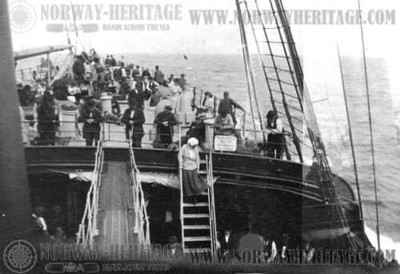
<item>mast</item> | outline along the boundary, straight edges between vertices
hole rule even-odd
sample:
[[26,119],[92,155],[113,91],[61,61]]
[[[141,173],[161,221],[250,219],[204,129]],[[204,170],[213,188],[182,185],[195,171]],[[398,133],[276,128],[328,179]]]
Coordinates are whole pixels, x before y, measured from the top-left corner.
[[14,54],[14,61],[18,61],[42,55],[47,55],[53,53],[62,51],[67,50],[72,50],[73,46],[70,44],[67,45],[53,46],[27,50],[21,51]]
[[[251,33],[255,43],[260,63],[265,80],[266,86],[258,86],[257,90],[255,81],[251,82],[256,103],[260,103],[257,99],[257,91],[266,91],[270,98],[271,107],[282,117],[284,128],[290,128],[290,138],[294,143],[285,143],[285,151],[287,159],[291,158],[290,153],[296,154],[301,162],[303,162],[303,155],[300,142],[299,135],[303,135],[303,129],[302,108],[299,104],[298,96],[292,90],[298,88],[297,83],[294,82],[294,78],[290,76],[292,72],[288,59],[288,55],[280,52],[277,46],[283,49],[287,42],[281,40],[285,38],[281,35],[278,40],[272,40],[267,30],[274,30],[280,32],[281,26],[276,22],[276,27],[266,27],[262,19],[263,17],[257,1],[253,1],[255,6],[253,7],[258,14],[253,14],[246,0],[244,1],[236,1],[237,6],[240,31],[242,36],[246,36],[246,31],[244,26],[242,17],[247,14],[251,29]],[[250,59],[249,49],[247,46],[247,39],[245,39],[244,47],[245,51],[245,65],[249,67],[246,69],[252,73],[253,69]],[[259,17],[260,25],[255,23],[253,19],[254,15]],[[292,144],[295,146],[295,152],[290,150]],[[242,7],[246,13],[242,15]],[[262,33],[256,30],[256,28],[261,29]],[[246,54],[249,61],[246,62]],[[297,103],[293,104],[294,99]],[[259,111],[258,105],[257,110]]]
[[297,84],[299,85],[299,89],[301,94],[301,99],[302,99],[304,87],[304,76],[300,61],[297,51],[291,30],[289,26],[289,22],[288,22],[284,7],[283,6],[281,0],[274,0],[277,7],[277,11],[280,19],[282,23],[282,27],[286,36],[288,40],[288,48],[291,56],[293,56],[293,65],[296,77],[297,77]]
[[24,236],[31,231],[31,216],[32,210],[30,200],[30,194],[25,165],[25,159],[24,150],[21,133],[21,123],[19,111],[17,106],[19,105],[16,88],[15,71],[11,40],[11,35],[8,11],[8,1],[0,1],[0,101],[4,102],[0,108],[0,191],[1,195],[0,204],[0,223],[1,231],[0,244],[18,237]]
[[353,161],[353,165],[355,180],[357,190],[357,194],[359,203],[361,221],[363,219],[363,215],[361,198],[359,182],[358,169],[354,146],[353,135],[350,117],[349,112],[349,106],[346,87],[345,86],[343,69],[341,56],[340,54],[339,47],[337,48],[339,64],[341,78],[343,95],[345,104],[346,113],[348,128],[349,137],[350,141],[352,157]]
[[368,116],[370,137],[370,142],[372,162],[373,179],[374,187],[375,204],[376,222],[376,229],[377,237],[378,251],[382,250],[381,249],[380,240],[380,226],[379,215],[377,185],[376,174],[375,151],[373,128],[372,114],[371,107],[371,101],[370,94],[368,73],[366,53],[364,32],[362,20],[360,0],[358,0],[358,5],[360,28],[361,41],[362,45],[363,62],[364,76],[366,92],[368,112]]
[[260,124],[261,131],[263,132],[263,138],[265,141],[265,137],[263,129],[263,121],[262,116],[260,111],[259,102],[256,95],[256,90],[254,80],[254,76],[251,67],[250,60],[250,56],[248,48],[246,33],[244,27],[241,8],[240,5],[239,0],[235,0],[238,14],[238,22],[240,31],[242,47],[243,56],[245,65],[245,70],[248,88],[248,92],[249,96],[251,112],[254,128],[256,130],[256,126],[254,114],[252,102],[254,98]]

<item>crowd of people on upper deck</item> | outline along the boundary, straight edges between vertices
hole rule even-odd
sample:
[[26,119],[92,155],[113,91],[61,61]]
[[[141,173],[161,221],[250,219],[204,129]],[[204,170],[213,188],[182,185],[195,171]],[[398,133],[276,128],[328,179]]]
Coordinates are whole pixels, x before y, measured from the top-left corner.
[[[69,100],[75,104],[64,104],[63,108],[77,109],[79,112],[77,121],[83,124],[82,133],[87,145],[96,144],[100,133],[100,122],[119,122],[126,125],[127,138],[132,139],[135,146],[140,146],[143,133],[144,116],[143,111],[145,106],[144,102],[150,100],[150,106],[157,106],[168,93],[179,93],[186,88],[186,79],[183,73],[177,79],[173,74],[167,78],[157,65],[153,73],[148,69],[132,64],[125,65],[123,59],[118,61],[111,55],[107,55],[103,62],[95,50],[91,50],[88,55],[84,52],[75,56],[72,66],[72,75],[53,80],[50,86],[48,82],[48,78],[42,79],[37,78],[37,72],[33,72],[33,85],[19,85],[18,89],[21,106],[35,105],[35,110],[29,118],[29,131],[34,131],[34,124],[37,119],[37,138],[28,138],[33,143],[45,145],[54,145],[57,128],[60,126],[59,111],[56,100],[64,101]],[[171,111],[171,106],[166,106],[157,115],[154,122],[161,132],[166,132],[165,125],[169,128],[177,123]],[[111,113],[104,111],[100,102],[102,93],[112,94],[112,108]],[[127,100],[129,108],[122,113],[117,100]],[[163,142],[170,142],[168,136],[161,136]]]
[[[33,80],[33,85],[17,86],[22,106],[35,104],[34,117],[27,117],[29,122],[25,128],[27,143],[43,145],[54,145],[56,141],[56,133],[60,125],[60,109],[56,102],[70,100],[61,106],[67,110],[77,110],[77,122],[83,125],[78,130],[88,146],[96,145],[100,137],[101,123],[105,122],[121,124],[125,126],[125,137],[132,141],[133,147],[141,147],[143,138],[145,134],[144,127],[146,120],[144,110],[145,106],[155,107],[154,123],[156,131],[156,137],[152,145],[157,148],[167,148],[174,147],[173,140],[174,128],[179,122],[178,116],[179,112],[171,102],[171,96],[182,93],[186,89],[187,83],[184,73],[177,77],[172,74],[167,78],[158,65],[152,70],[131,63],[126,64],[123,57],[118,61],[113,55],[107,55],[103,61],[93,48],[89,53],[83,52],[75,57],[71,68],[72,74],[61,77],[56,77],[61,68],[57,67],[56,73],[52,73],[51,85],[47,82],[49,77],[39,79],[35,70],[32,76]],[[195,119],[190,123],[190,127],[183,139],[184,144],[191,137],[198,138],[201,148],[207,148],[206,131],[206,125],[211,125],[215,130],[215,135],[234,135],[242,149],[253,152],[266,154],[271,157],[282,158],[285,145],[282,124],[276,112],[270,111],[266,117],[266,126],[268,138],[258,144],[243,136],[242,131],[238,129],[237,110],[246,113],[245,109],[229,96],[229,92],[225,92],[221,100],[208,91],[201,95],[200,101],[196,101],[193,95],[192,108],[195,113]],[[104,111],[101,101],[102,94],[112,94],[111,107],[111,112]],[[126,100],[128,107],[121,113],[120,100]]]

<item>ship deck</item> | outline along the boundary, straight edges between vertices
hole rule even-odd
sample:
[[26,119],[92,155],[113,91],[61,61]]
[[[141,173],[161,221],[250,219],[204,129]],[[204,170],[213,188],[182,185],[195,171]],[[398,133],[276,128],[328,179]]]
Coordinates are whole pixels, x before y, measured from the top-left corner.
[[[318,182],[312,179],[307,179],[310,167],[294,162],[276,159],[260,156],[231,153],[213,152],[213,165],[215,176],[219,177],[218,183],[223,183],[250,186],[288,192],[318,202],[322,202],[322,193]],[[75,172],[80,171],[91,171],[94,167],[94,156],[96,151],[96,147],[46,146],[26,146],[25,151],[27,167],[29,173],[39,173],[55,171]],[[141,148],[135,150],[135,155],[138,166],[141,171],[146,171],[172,173],[177,173],[178,169],[177,156],[177,151],[165,149],[153,149]],[[108,146],[104,148],[105,152],[105,160],[110,161],[128,161],[129,153],[128,148]],[[354,195],[350,186],[343,180],[339,180],[342,182],[341,187],[341,196],[345,197],[348,201],[354,201]]]

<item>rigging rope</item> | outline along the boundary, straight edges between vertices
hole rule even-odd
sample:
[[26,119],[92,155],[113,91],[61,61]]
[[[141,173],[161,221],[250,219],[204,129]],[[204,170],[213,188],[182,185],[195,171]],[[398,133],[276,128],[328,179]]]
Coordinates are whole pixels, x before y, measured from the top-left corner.
[[252,29],[253,36],[256,42],[256,46],[258,54],[259,60],[263,69],[264,76],[266,80],[268,90],[271,102],[272,107],[274,111],[278,111],[277,110],[274,98],[273,96],[271,84],[265,69],[266,68],[266,64],[265,63],[261,57],[262,55],[260,47],[258,42],[257,41],[255,28],[253,23],[251,14],[248,7],[247,3],[245,0],[245,5],[248,16],[249,21]]
[[[275,42],[283,47],[284,54],[284,58],[287,62],[289,72],[293,72],[289,59],[292,59],[296,71],[297,81],[294,77],[294,73],[290,73],[293,84],[296,94],[296,96],[291,95],[296,98],[300,106],[299,110],[303,118],[303,122],[306,123],[307,131],[313,148],[314,154],[317,157],[321,173],[321,187],[324,192],[325,197],[329,199],[329,202],[333,202],[333,209],[336,211],[342,227],[349,227],[345,214],[343,206],[339,203],[333,183],[333,177],[329,165],[325,149],[321,139],[313,131],[309,126],[304,113],[303,104],[303,95],[304,90],[300,91],[298,90],[300,83],[302,88],[304,87],[302,71],[290,30],[289,24],[284,13],[283,6],[280,0],[269,1],[272,11],[279,36],[280,42]],[[291,114],[282,83],[277,64],[268,34],[263,24],[263,29],[272,63],[276,76],[276,81],[278,84],[282,99],[282,104],[293,135],[293,140],[297,150],[301,162],[303,162],[302,152],[300,147],[300,143],[293,123]],[[355,249],[356,244],[353,238],[349,234],[345,234],[350,244]],[[254,1],[260,16],[260,9],[257,0]],[[251,18],[248,8],[247,1],[242,1],[245,3],[248,15]],[[285,32],[281,34],[279,19]],[[286,48],[287,43],[289,47],[289,54]],[[277,13],[274,7],[274,2],[278,11]],[[284,34],[288,42],[284,42]],[[239,19],[241,15],[239,8]],[[276,16],[278,12],[279,18]],[[250,19],[251,25],[253,23]]]
[[[274,52],[272,49],[271,42],[267,33],[265,29],[265,25],[263,23],[263,28],[264,34],[270,55],[272,63],[275,73],[279,88],[280,93],[282,98],[282,103],[285,113],[287,121],[288,120],[290,128],[292,132],[293,142],[296,148],[297,153],[301,162],[303,162],[303,158],[302,151],[300,146],[299,139],[295,131],[294,126],[291,115],[286,98],[286,96],[282,84],[280,76],[278,69],[277,63],[274,56]],[[260,8],[258,4],[257,0],[255,0],[256,7],[260,15]],[[280,43],[284,48],[283,38],[280,34]],[[279,24],[276,18],[275,21],[277,28],[279,32]],[[276,17],[274,10],[273,11],[274,18]],[[289,57],[285,54],[286,59]],[[271,3],[272,6],[272,2]]]
[[256,129],[256,125],[254,112],[253,105],[253,98],[251,90],[249,75],[249,68],[247,64],[246,54],[247,42],[245,39],[245,32],[244,28],[243,19],[241,15],[241,10],[239,0],[236,0],[236,4],[238,12],[238,21],[240,33],[242,50],[243,57],[245,65],[245,68],[246,80],[249,98],[250,108],[252,121],[254,130]]
[[[283,8],[279,0],[276,0],[275,2],[277,9],[282,28],[284,29],[287,42],[288,45],[291,50],[293,63],[296,59],[298,61],[297,54],[294,55],[295,52],[294,43],[291,32],[290,33],[289,23],[287,22],[285,14],[282,12]],[[270,4],[277,28],[280,40],[281,41],[284,54],[288,67],[289,71],[292,72],[292,67],[289,59],[289,55],[287,51],[286,47],[284,43],[284,38],[279,26],[278,17],[276,16],[276,12],[273,5],[272,1],[270,0]],[[302,92],[303,91],[299,91],[298,87],[298,83],[297,84],[293,73],[289,73],[293,82],[296,93],[300,107],[303,111]],[[258,1],[254,0],[256,4],[258,10],[259,10]],[[302,77],[302,75],[298,75],[298,78]],[[303,81],[298,79],[298,82],[302,82]]]
[[358,168],[354,146],[353,135],[350,117],[349,112],[349,105],[346,88],[345,85],[343,69],[341,57],[339,47],[337,49],[338,53],[339,65],[341,76],[342,88],[345,105],[346,113],[348,128],[349,137],[353,162],[353,166],[356,185],[359,204],[360,210],[360,216],[362,220],[363,218],[362,205],[361,198],[358,173]]
[[[250,55],[249,53],[247,40],[246,33],[244,29],[243,21],[241,17],[240,21],[242,25],[243,29],[242,36],[243,36],[243,40],[245,44],[244,52],[245,56],[245,63],[248,67],[248,72],[249,72],[254,100],[260,124],[260,128],[262,132],[264,141],[265,139],[265,135],[264,128],[263,117],[260,110],[259,99],[258,101],[257,95],[254,76],[251,63]],[[247,3],[245,0],[244,2],[247,9]],[[241,12],[240,10],[239,17],[243,16],[242,15]],[[247,63],[246,61],[247,58]]]
[[381,249],[380,240],[380,226],[379,215],[377,185],[376,174],[375,151],[373,129],[372,114],[369,84],[367,62],[364,32],[362,20],[361,7],[360,0],[358,0],[358,6],[361,38],[363,59],[363,64],[367,102],[368,112],[368,118],[370,137],[370,142],[372,161],[373,180],[374,186],[375,203],[376,223],[377,241],[378,247],[378,251],[382,250]]

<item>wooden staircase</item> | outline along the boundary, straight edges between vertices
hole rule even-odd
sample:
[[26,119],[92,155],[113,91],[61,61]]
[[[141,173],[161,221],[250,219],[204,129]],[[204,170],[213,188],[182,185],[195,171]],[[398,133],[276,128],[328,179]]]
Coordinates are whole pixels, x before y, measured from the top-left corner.
[[123,254],[119,251],[129,251],[130,246],[135,246],[141,249],[137,251],[144,251],[150,247],[150,237],[149,224],[143,190],[141,186],[139,171],[136,164],[132,144],[129,145],[130,157],[130,162],[120,161],[104,161],[104,152],[101,141],[98,146],[94,173],[95,175],[87,195],[86,207],[82,219],[77,237],[77,243],[92,248],[96,247],[103,251],[109,251],[108,255],[112,254],[117,259],[129,253]]
[[181,212],[181,228],[182,246],[184,254],[195,254],[197,253],[208,254],[213,258],[216,253],[216,230],[215,213],[214,192],[213,183],[212,156],[211,152],[207,155],[203,155],[204,159],[201,158],[199,172],[207,181],[209,188],[201,194],[195,202],[188,197],[183,197],[182,176],[182,169],[180,168],[181,202],[180,204]]
[[121,247],[125,245],[133,245],[137,243],[137,234],[134,230],[135,224],[135,220],[129,215],[133,215],[137,212],[132,211],[133,205],[133,199],[130,187],[129,167],[126,162],[118,162],[106,161],[104,165],[102,177],[102,184],[100,192],[98,222],[99,234],[97,240],[98,245],[103,248],[111,246],[117,246]]

